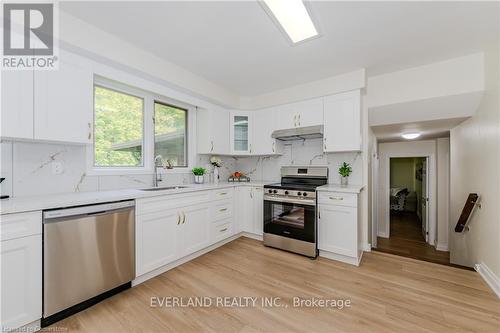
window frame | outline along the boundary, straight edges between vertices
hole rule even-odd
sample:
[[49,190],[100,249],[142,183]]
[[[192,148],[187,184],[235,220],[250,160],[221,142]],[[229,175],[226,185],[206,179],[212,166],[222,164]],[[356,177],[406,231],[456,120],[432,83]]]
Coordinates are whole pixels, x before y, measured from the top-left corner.
[[[121,83],[100,76],[94,75],[94,81],[92,86],[93,92],[92,121],[92,134],[93,136],[92,143],[87,145],[86,150],[87,170],[86,174],[91,176],[110,175],[128,175],[133,174],[152,175],[154,170],[153,159],[154,159],[155,131],[154,120],[155,112],[154,108],[155,102],[186,110],[186,141],[185,145],[187,166],[180,166],[169,169],[158,168],[157,172],[160,174],[177,173],[189,173],[195,160],[196,153],[194,144],[195,140],[195,106],[188,104]],[[143,162],[141,166],[115,166],[105,167],[95,166],[95,106],[95,86],[98,86],[143,99],[143,132],[142,145],[143,149],[142,158]]]

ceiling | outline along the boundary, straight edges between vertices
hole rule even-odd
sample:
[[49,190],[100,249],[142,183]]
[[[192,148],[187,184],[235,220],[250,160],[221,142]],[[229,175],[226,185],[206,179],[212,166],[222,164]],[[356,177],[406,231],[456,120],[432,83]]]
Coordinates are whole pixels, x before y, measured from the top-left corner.
[[304,83],[322,79],[361,68],[366,68],[369,75],[393,71],[481,51],[488,44],[497,42],[499,3],[450,2],[308,2],[309,8],[323,36],[292,47],[257,1],[191,2],[156,1],[152,2],[115,1],[107,2],[89,2],[60,2],[61,9],[97,27],[207,79],[241,96],[250,97]]
[[439,138],[440,137],[448,137],[451,129],[455,127],[468,118],[464,117],[465,118],[457,118],[438,120],[407,123],[386,125],[376,126],[372,126],[371,128],[379,143],[382,142],[391,142],[404,141],[400,134],[407,133],[417,132],[421,134],[418,140]]

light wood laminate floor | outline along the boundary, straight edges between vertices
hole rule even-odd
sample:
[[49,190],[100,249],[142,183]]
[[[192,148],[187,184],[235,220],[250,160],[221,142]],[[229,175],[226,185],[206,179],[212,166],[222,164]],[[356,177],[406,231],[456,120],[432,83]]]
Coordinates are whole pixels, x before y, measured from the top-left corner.
[[[73,332],[318,332],[500,332],[500,301],[475,272],[455,268],[377,252],[365,253],[360,268],[323,258],[314,260],[275,249],[264,247],[261,242],[245,238],[240,238],[213,251],[100,303],[52,326]],[[207,296],[212,297],[227,296],[279,297],[287,307],[268,308],[260,306],[245,308],[223,308],[214,306],[209,308],[151,308],[150,301],[153,296]],[[291,301],[295,296],[304,298],[349,299],[352,303],[351,307],[342,309],[294,307]]]

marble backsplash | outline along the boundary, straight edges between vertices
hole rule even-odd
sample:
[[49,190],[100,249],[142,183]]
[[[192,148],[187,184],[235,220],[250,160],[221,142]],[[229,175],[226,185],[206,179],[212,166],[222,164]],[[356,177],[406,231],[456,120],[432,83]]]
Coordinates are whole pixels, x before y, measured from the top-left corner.
[[[152,174],[102,175],[97,176],[87,175],[86,164],[86,147],[82,146],[38,143],[14,142],[1,142],[0,147],[0,176],[7,178],[0,186],[1,194],[15,197],[58,193],[109,190],[132,188],[142,188],[152,186]],[[307,140],[284,144],[284,155],[268,157],[222,157],[223,166],[220,170],[220,176],[224,181],[233,171],[241,171],[257,181],[274,181],[280,179],[280,166],[285,165],[328,165],[330,174],[330,183],[336,183],[340,182],[337,171],[340,164],[345,161],[353,165],[353,173],[350,178],[351,184],[362,184],[362,159],[360,153],[344,153],[326,154],[322,152],[321,140]],[[162,185],[185,184],[194,183],[194,178],[189,170],[184,173],[170,173],[163,175]],[[209,163],[209,156],[198,155],[195,164],[212,169]],[[60,173],[55,173],[53,169],[54,164],[59,164],[63,167]]]

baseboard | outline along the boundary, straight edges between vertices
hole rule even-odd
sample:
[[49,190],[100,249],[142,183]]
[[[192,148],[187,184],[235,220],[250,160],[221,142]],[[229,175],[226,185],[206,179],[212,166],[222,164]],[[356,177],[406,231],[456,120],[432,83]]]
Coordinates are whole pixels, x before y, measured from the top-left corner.
[[228,238],[218,242],[210,246],[189,255],[179,259],[166,265],[144,274],[135,278],[132,282],[132,287],[133,287],[142,283],[165,272],[196,258],[213,250],[242,236],[242,233],[238,233]]
[[500,297],[500,278],[493,273],[486,264],[482,263],[475,265],[475,269],[497,296],[499,299]]
[[245,232],[241,232],[240,235],[241,236],[242,236],[253,239],[263,241],[263,235],[254,234],[254,233]]
[[441,244],[439,244],[439,243],[435,246],[436,250],[440,251],[444,251],[448,252],[449,251],[448,244],[445,243]]
[[378,232],[377,235],[377,237],[385,238],[389,238],[389,236],[384,232]]
[[[339,261],[356,266],[359,266],[361,260],[362,254],[361,254],[359,258],[339,254],[327,251],[321,250],[319,250],[319,256],[325,258],[333,260]],[[362,250],[361,253],[363,252]]]
[[371,252],[372,248],[372,247],[370,243],[366,243],[362,245],[362,250],[365,252]]

